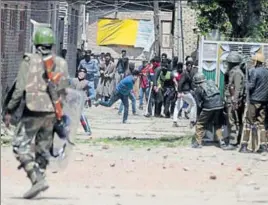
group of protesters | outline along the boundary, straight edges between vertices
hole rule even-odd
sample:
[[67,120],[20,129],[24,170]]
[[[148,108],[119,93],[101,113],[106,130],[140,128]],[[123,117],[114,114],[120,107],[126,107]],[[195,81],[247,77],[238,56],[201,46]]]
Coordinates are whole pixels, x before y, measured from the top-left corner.
[[[86,77],[89,82],[88,97],[88,106],[91,106],[92,100],[95,106],[102,105],[110,108],[116,101],[121,100],[118,110],[118,114],[121,114],[124,109],[123,123],[127,123],[129,106],[129,98],[132,105],[132,111],[133,115],[137,115],[137,110],[136,106],[138,103],[138,109],[144,111],[144,117],[171,118],[173,122],[172,127],[179,127],[178,118],[190,119],[190,127],[196,126],[196,141],[192,147],[197,148],[201,147],[203,137],[207,128],[211,123],[216,129],[216,134],[220,143],[219,146],[225,150],[233,150],[237,148],[240,143],[243,128],[242,115],[247,114],[240,111],[242,102],[234,107],[228,101],[230,94],[224,92],[224,98],[214,81],[208,81],[204,75],[199,72],[195,62],[192,57],[187,56],[184,62],[179,62],[177,56],[170,60],[166,53],[162,53],[160,57],[156,56],[149,61],[142,61],[141,65],[136,66],[129,61],[126,50],[122,50],[121,56],[116,63],[110,53],[102,53],[99,55],[93,55],[91,51],[86,51],[83,59],[79,63],[77,67],[78,75],[81,70],[86,71]],[[235,68],[243,66],[242,57],[233,51],[229,56],[229,69],[228,73],[232,75],[238,75]],[[236,84],[240,82],[230,82],[225,83],[228,93],[231,88],[237,93],[233,96],[245,96],[245,86],[234,88]],[[230,136],[227,141],[223,138],[221,130],[224,124],[226,125]],[[260,151],[267,150],[267,139],[263,136],[265,146],[259,143]],[[267,93],[262,93],[261,103],[268,104]],[[242,146],[242,152],[248,152],[248,147]],[[267,114],[267,105],[266,105],[263,112]],[[259,60],[258,63],[262,63],[265,60]],[[138,90],[133,88],[138,84]],[[241,71],[244,79],[245,74]],[[224,78],[229,79],[229,75]],[[264,81],[262,86],[266,86]],[[136,101],[138,97],[139,102]]]

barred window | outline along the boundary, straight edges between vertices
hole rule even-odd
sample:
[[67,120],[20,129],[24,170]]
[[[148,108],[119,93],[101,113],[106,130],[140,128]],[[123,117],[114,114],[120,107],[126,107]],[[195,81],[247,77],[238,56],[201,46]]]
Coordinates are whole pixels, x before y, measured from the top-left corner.
[[26,30],[27,15],[27,7],[25,6],[23,11],[20,11],[20,30]]
[[53,15],[55,11],[54,10],[54,6],[52,3],[50,6],[51,11],[50,12],[50,24],[53,25],[54,21],[53,23],[54,18],[53,20]]
[[5,43],[6,29],[4,29],[8,26],[6,26],[7,22],[7,10],[8,12],[7,8],[8,6],[6,3],[4,6],[4,9],[1,9],[1,58],[5,58]]
[[6,4],[4,4],[4,9],[1,9],[1,29],[4,29],[6,27],[7,21],[7,17],[8,13],[7,15],[8,10],[7,9],[8,5]]
[[17,25],[17,17],[18,11],[18,7],[16,4],[15,10],[10,10],[10,30],[16,30],[17,28],[16,29]]

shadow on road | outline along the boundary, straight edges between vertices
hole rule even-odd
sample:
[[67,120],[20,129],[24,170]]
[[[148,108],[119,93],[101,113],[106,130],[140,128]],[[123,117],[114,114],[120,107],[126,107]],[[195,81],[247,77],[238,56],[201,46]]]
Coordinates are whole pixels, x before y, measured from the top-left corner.
[[[37,200],[35,201],[40,200],[78,200],[78,198],[68,197],[49,197],[39,196],[41,197],[37,197],[30,200],[32,201],[33,200]],[[10,199],[21,200],[26,200],[22,197],[10,197]]]

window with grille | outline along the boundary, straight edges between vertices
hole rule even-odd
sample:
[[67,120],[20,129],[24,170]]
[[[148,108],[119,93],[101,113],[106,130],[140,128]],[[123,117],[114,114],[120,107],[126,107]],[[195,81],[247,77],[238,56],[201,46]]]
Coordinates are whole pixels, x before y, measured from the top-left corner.
[[75,23],[74,38],[74,43],[77,44],[78,32],[79,16],[78,18],[79,12],[77,9],[75,12]]
[[6,3],[4,6],[4,9],[1,9],[1,58],[5,58],[5,41],[7,22],[7,10],[8,12],[7,8],[8,6]]
[[54,6],[52,3],[50,6],[51,11],[50,12],[50,24],[53,25],[53,18],[54,10]]
[[27,15],[27,7],[25,7],[23,11],[20,11],[20,30],[25,30],[26,29]]
[[10,10],[10,30],[16,30],[17,22],[17,17],[18,9],[18,5],[17,7],[16,5],[15,10]]
[[165,48],[170,48],[171,46],[171,36],[172,26],[172,22],[170,21],[162,21],[161,23],[162,43],[162,47]]

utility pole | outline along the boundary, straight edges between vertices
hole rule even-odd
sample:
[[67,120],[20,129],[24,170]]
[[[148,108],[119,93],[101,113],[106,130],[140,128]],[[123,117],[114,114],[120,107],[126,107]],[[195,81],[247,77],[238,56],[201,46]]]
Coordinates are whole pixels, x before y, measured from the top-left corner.
[[185,61],[184,60],[184,46],[183,37],[182,20],[182,9],[181,0],[180,0],[176,2],[177,16],[177,30],[178,28],[177,33],[177,50],[178,60],[181,62]]
[[115,13],[115,20],[117,18],[118,14],[118,9],[119,1],[117,0],[115,0],[115,4],[114,2],[116,10]]
[[159,27],[160,29],[159,22],[159,1],[155,1],[153,2],[154,4],[154,24],[155,40],[154,46],[155,50],[155,54],[156,56],[160,56],[160,36]]

